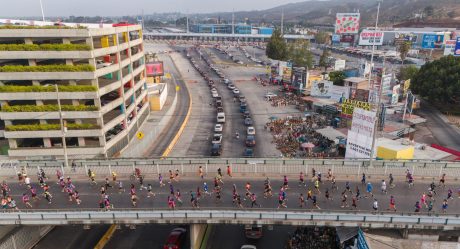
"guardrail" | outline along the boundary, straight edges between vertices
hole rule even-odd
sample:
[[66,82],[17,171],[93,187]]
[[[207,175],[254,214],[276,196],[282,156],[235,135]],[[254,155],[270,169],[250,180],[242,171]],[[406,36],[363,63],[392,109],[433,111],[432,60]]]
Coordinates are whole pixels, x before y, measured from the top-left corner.
[[56,169],[60,169],[69,176],[85,175],[89,168],[99,176],[110,176],[114,170],[119,176],[132,174],[135,168],[139,168],[144,175],[168,174],[169,170],[179,170],[183,176],[196,176],[200,165],[206,174],[213,176],[219,167],[225,173],[227,165],[231,167],[234,176],[270,176],[279,177],[283,175],[298,175],[300,171],[310,175],[313,168],[325,176],[330,168],[336,176],[360,177],[363,172],[370,176],[385,176],[392,173],[395,178],[405,178],[407,168],[411,171],[414,177],[436,178],[445,173],[451,179],[460,178],[460,162],[436,161],[374,161],[373,166],[369,168],[369,160],[319,159],[286,159],[266,158],[255,159],[188,158],[150,159],[142,158],[118,158],[103,160],[74,160],[76,166],[73,170],[64,168],[62,160],[47,161],[6,161],[0,162],[0,176],[9,177],[15,176],[22,167],[27,172],[34,174],[40,169],[44,169],[47,174],[54,174]]
[[237,224],[252,224],[323,225],[351,226],[372,227],[434,229],[452,230],[460,228],[460,219],[458,215],[444,216],[433,216],[379,212],[374,214],[366,212],[325,212],[273,210],[163,210],[144,209],[142,210],[118,209],[106,212],[94,210],[72,211],[63,211],[41,210],[22,212],[6,212],[1,215],[0,224],[5,225],[34,225],[38,224],[45,225],[84,224],[116,224],[124,223],[128,224],[161,223],[202,224],[226,223]]

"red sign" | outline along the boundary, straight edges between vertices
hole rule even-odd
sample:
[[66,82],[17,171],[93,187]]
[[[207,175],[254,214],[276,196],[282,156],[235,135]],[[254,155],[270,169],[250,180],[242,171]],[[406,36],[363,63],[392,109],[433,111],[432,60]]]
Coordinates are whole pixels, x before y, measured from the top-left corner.
[[147,63],[146,66],[147,76],[149,77],[162,76],[164,75],[164,71],[163,62],[150,62],[152,63]]

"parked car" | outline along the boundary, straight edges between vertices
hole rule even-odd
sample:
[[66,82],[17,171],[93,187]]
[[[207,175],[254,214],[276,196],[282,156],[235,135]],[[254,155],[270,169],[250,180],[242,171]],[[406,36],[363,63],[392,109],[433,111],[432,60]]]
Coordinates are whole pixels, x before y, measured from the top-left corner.
[[223,130],[223,125],[221,124],[215,124],[214,131],[215,132],[222,132]]
[[245,225],[245,234],[246,238],[253,239],[259,239],[262,237],[263,233],[262,234],[263,228],[262,230],[262,225]]
[[235,94],[239,94],[240,93],[239,89],[235,88],[234,90],[233,88],[233,93]]
[[220,156],[222,152],[222,148],[221,144],[212,144],[211,152],[211,156]]
[[224,110],[223,107],[217,107],[217,113],[221,113],[222,112],[223,114]]
[[246,126],[250,126],[253,125],[253,120],[250,118],[245,118],[244,123]]
[[217,123],[225,123],[225,113],[223,112],[219,112],[217,115]]
[[220,144],[222,141],[222,137],[223,137],[221,133],[216,133],[213,135],[212,144]]
[[246,146],[250,147],[254,147],[256,144],[255,136],[251,135],[248,135],[245,142]]
[[254,157],[254,152],[252,148],[245,148],[243,155],[245,157]]
[[163,247],[163,249],[181,249],[184,244],[186,236],[186,229],[184,228],[174,228],[170,233]]
[[255,135],[256,133],[256,131],[254,127],[253,126],[249,126],[248,128],[247,126],[247,135]]
[[216,92],[212,92],[212,97],[215,98],[219,97],[218,93]]
[[235,89],[235,86],[232,84],[228,84],[228,86],[227,87],[231,90]]

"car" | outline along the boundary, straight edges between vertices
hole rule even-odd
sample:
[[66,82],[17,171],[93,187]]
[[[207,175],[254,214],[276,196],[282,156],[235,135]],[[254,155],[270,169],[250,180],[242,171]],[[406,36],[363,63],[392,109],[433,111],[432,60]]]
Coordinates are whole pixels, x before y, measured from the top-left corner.
[[255,136],[251,135],[248,135],[246,139],[245,143],[247,147],[254,147],[256,144]]
[[221,112],[217,113],[217,123],[225,123],[225,114],[224,112]]
[[227,87],[231,90],[235,89],[236,87],[232,84],[228,84],[228,86]]
[[184,228],[174,228],[170,233],[163,247],[163,249],[181,249],[183,246],[185,241],[186,235],[186,229]]
[[248,117],[249,118],[245,118],[244,120],[244,124],[247,126],[249,126],[253,125],[253,120],[252,119]]
[[256,131],[254,127],[253,126],[249,126],[248,128],[247,126],[247,135],[255,135],[256,133]]
[[224,82],[225,84],[229,84],[230,82],[230,80],[226,78],[225,77]]
[[222,107],[223,105],[223,104],[222,100],[216,100],[216,107]]
[[245,225],[245,234],[246,238],[251,239],[259,239],[262,237],[263,233],[262,234],[263,228],[262,230],[262,225]]
[[251,148],[245,148],[243,155],[245,157],[254,157],[254,150]]
[[96,69],[98,69],[110,66],[114,63],[108,62],[106,62],[102,60],[97,60],[96,63]]
[[250,117],[250,112],[249,111],[245,111],[243,114],[243,117],[246,118]]
[[220,156],[222,152],[222,148],[221,144],[219,144],[215,143],[217,144],[212,144],[211,152],[211,156]]
[[245,245],[241,246],[241,249],[257,249],[256,246],[252,245]]
[[222,132],[223,130],[223,125],[221,124],[215,124],[214,131],[217,132]]
[[235,94],[239,94],[240,93],[239,89],[235,88],[234,90],[233,88],[233,93]]
[[216,92],[212,92],[212,97],[215,98],[219,97],[218,93]]
[[242,102],[246,102],[246,100],[245,96],[241,95],[239,97],[239,101]]
[[220,144],[222,141],[222,137],[224,136],[220,133],[216,133],[213,135],[212,144]]
[[223,113],[224,112],[223,107],[217,107],[217,112],[219,113]]

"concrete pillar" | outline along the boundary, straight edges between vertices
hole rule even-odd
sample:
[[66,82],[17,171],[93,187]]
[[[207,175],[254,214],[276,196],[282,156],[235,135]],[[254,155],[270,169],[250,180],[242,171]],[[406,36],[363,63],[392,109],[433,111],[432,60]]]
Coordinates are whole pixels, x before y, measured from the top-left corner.
[[85,140],[84,137],[78,137],[78,143],[80,147],[82,147],[86,146]]
[[9,144],[9,148],[12,149],[16,149],[17,147],[17,143],[16,139],[10,139],[12,138],[8,139]]
[[75,105],[76,106],[80,104],[79,100],[72,99],[74,100],[72,100],[72,105]]
[[43,138],[44,147],[48,148],[52,147],[50,138]]
[[10,120],[4,120],[5,125],[12,125],[12,121]]
[[406,228],[401,230],[401,234],[403,239],[408,239],[409,231],[410,230]]
[[199,249],[202,241],[206,232],[206,230],[208,226],[207,224],[191,224],[190,227],[190,240],[191,248],[194,249]]
[[76,86],[74,85],[78,85],[77,84],[76,80],[69,80],[69,85]]
[[66,59],[66,65],[73,65],[73,60],[71,59]]
[[36,80],[32,80],[32,85],[39,86],[40,85],[40,81]]
[[32,59],[30,59],[28,60],[29,66],[36,66],[37,64],[36,65],[36,60]]
[[63,38],[63,44],[70,44],[71,43],[69,38]]
[[25,44],[33,44],[33,42],[31,38],[25,38],[24,41]]

